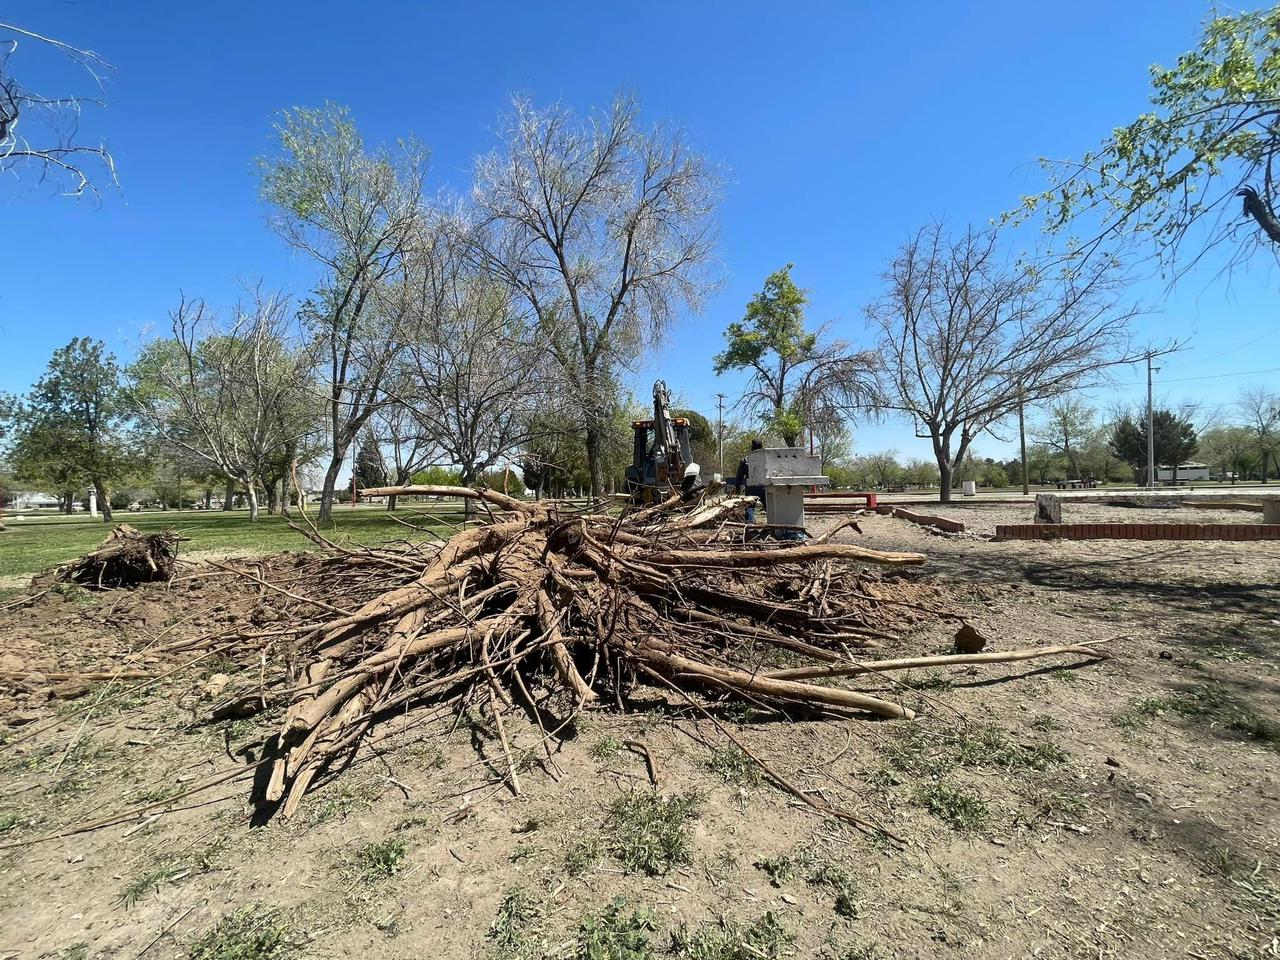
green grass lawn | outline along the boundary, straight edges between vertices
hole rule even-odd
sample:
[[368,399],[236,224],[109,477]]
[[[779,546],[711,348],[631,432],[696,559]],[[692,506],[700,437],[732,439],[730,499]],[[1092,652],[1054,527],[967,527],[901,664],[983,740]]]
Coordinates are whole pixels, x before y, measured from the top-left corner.
[[[202,550],[243,551],[252,553],[315,549],[315,544],[290,528],[285,519],[263,513],[257,522],[251,522],[246,511],[213,512],[171,511],[115,515],[115,523],[126,522],[145,532],[172,529],[190,539],[180,545],[180,554]],[[11,514],[5,518],[6,530],[0,533],[0,578],[29,577],[46,568],[80,556],[104,540],[112,526],[83,515],[67,516],[29,513],[20,521]],[[334,526],[324,534],[338,543],[378,543],[401,539],[426,539],[428,535],[417,533],[391,519],[384,507],[376,506],[352,508],[339,506],[334,508]],[[454,523],[462,523],[461,509],[451,505],[433,505],[432,513]],[[394,514],[406,521],[421,513],[418,505],[406,504]],[[450,530],[439,527],[441,533],[447,536]]]

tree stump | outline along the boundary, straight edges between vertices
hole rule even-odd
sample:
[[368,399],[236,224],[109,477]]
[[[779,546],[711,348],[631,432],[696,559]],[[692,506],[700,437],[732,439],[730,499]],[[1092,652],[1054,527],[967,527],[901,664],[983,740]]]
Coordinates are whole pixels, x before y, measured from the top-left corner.
[[1057,495],[1041,493],[1036,495],[1036,514],[1033,523],[1061,524],[1061,501]]

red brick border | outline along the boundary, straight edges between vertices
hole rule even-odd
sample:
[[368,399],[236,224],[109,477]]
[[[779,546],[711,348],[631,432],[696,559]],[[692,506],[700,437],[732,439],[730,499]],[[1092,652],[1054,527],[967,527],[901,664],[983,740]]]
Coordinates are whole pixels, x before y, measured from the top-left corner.
[[898,507],[892,509],[892,516],[917,524],[927,526],[933,526],[944,531],[956,533],[961,533],[965,531],[965,526],[962,522],[937,516],[920,514]]
[[1190,524],[1168,523],[1077,523],[1073,524],[1033,524],[997,525],[995,539],[1045,540],[1058,539],[1213,540],[1241,541],[1280,540],[1280,524]]

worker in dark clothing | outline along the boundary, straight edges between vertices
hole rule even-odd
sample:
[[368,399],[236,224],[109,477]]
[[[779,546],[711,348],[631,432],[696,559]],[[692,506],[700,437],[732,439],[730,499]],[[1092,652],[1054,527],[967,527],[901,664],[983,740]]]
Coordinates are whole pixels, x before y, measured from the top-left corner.
[[[761,486],[747,486],[747,482],[749,470],[747,461],[745,457],[739,463],[734,479],[731,484],[740,493],[763,498],[765,489]],[[755,515],[755,505],[747,507],[746,514],[746,521],[749,525],[754,523]],[[763,442],[755,437],[751,442],[751,451],[763,449]]]

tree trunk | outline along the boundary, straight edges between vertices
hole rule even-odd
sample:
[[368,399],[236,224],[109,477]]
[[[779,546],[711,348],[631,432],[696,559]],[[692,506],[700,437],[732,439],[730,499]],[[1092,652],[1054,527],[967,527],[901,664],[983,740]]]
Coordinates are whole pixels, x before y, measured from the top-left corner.
[[257,485],[256,478],[253,478],[245,484],[245,493],[249,508],[249,517],[252,522],[256,522],[259,518],[259,507]]
[[948,462],[944,457],[938,456],[938,463],[940,478],[940,493],[939,498],[940,502],[945,503],[951,502],[952,498],[953,463]]
[[113,521],[110,500],[110,494],[99,480],[94,479],[94,488],[98,491],[99,502],[99,507],[102,513],[103,522],[109,524]]
[[235,481],[228,479],[225,485],[224,492],[222,511],[232,511],[235,493]]
[[332,509],[335,498],[336,483],[345,455],[345,450],[344,455],[340,456],[334,455],[326,471],[323,483],[320,504],[317,514],[317,524],[322,525],[327,525],[331,523]]
[[283,517],[292,517],[291,502],[291,493],[287,479],[283,477],[278,481],[279,487],[279,496],[280,512]]
[[213,492],[212,487],[206,487],[204,490],[204,496],[203,498],[204,508],[207,512],[211,507],[211,501]]
[[397,507],[397,495],[391,495],[387,497],[387,511],[395,511]]
[[265,484],[265,488],[267,503],[267,511],[269,515],[275,515],[278,505],[278,488],[276,482],[268,480]]
[[604,489],[603,476],[603,436],[599,426],[592,421],[588,421],[585,432],[585,444],[590,477],[591,493],[592,497],[600,497]]

